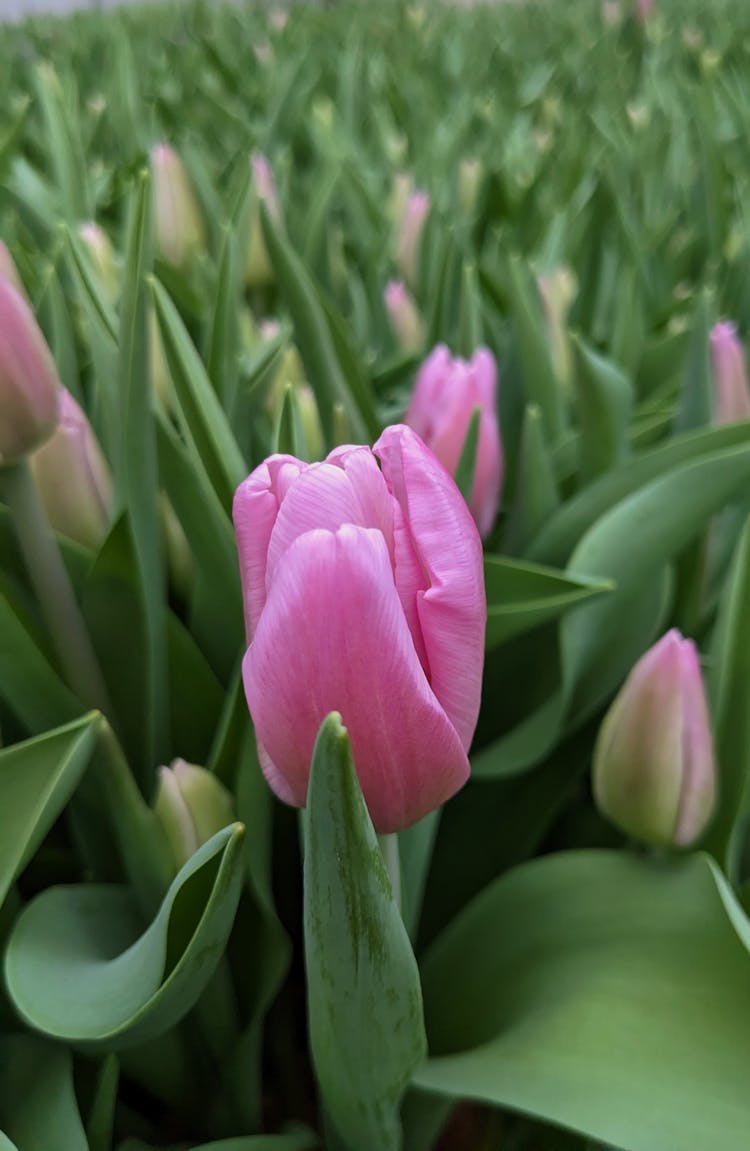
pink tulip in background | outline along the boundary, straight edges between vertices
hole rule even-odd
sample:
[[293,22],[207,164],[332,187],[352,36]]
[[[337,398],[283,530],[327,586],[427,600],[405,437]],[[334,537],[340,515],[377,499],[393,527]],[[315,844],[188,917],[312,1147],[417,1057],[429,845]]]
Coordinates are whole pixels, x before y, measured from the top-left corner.
[[447,346],[438,345],[422,365],[418,373],[413,394],[404,421],[416,431],[450,473],[454,474],[460,459],[474,409],[478,406],[481,410],[476,466],[470,508],[481,535],[484,539],[492,529],[498,510],[503,474],[503,458],[496,404],[497,374],[494,357],[487,348],[479,348],[470,361],[452,357]]
[[58,420],[58,390],[60,385],[55,363],[27,300],[8,278],[0,274],[0,466],[12,464],[38,447],[52,434]]
[[384,300],[390,323],[399,346],[405,351],[412,352],[422,348],[425,336],[423,321],[414,298],[402,281],[389,281],[384,291]]
[[716,772],[710,722],[697,652],[694,643],[672,628],[635,665],[602,723],[594,754],[593,781],[595,799],[603,814],[627,833],[648,843],[688,847],[698,839],[712,814],[715,800]]
[[734,325],[728,321],[715,324],[710,334],[713,375],[714,410],[714,422],[720,425],[750,419],[750,391],[743,348]]
[[426,219],[430,209],[430,197],[426,192],[416,191],[408,196],[398,222],[395,243],[395,261],[401,275],[410,286],[414,287],[418,278],[422,235]]
[[409,826],[450,798],[469,778],[468,752],[479,712],[486,613],[481,542],[462,497],[442,466],[409,427],[387,427],[374,447],[337,447],[322,463],[309,465],[286,454],[271,456],[236,490],[233,512],[238,544],[249,647],[243,663],[244,688],[255,727],[261,765],[272,789],[287,803],[304,807],[312,751],[320,723],[331,710],[340,712],[350,736],[356,767],[375,830],[384,834]]

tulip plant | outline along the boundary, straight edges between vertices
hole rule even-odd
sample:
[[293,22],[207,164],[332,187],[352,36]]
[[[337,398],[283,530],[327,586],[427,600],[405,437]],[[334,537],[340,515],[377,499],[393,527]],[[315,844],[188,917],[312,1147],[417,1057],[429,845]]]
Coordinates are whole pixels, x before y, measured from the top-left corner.
[[725,0],[537,0],[521,5],[301,4],[285,9],[190,1],[4,27],[0,56],[0,1151],[736,1151],[750,1144],[750,397],[744,348],[750,332],[750,12]]

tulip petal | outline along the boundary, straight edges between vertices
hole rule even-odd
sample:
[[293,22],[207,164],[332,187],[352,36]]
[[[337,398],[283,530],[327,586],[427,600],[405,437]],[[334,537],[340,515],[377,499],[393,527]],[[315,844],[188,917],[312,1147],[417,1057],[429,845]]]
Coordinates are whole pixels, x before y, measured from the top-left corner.
[[429,586],[416,599],[428,664],[430,685],[458,733],[464,748],[468,751],[479,713],[486,619],[482,547],[477,528],[453,480],[411,428],[399,425],[386,428],[373,449],[381,460],[385,481],[401,507]]
[[246,636],[250,640],[266,600],[266,578],[267,556],[271,534],[279,512],[279,508],[290,486],[306,466],[293,456],[278,454],[270,457],[255,469],[237,489],[233,503],[233,519],[238,547],[245,619]]
[[458,735],[430,687],[418,659],[394,583],[387,543],[379,531],[346,524],[335,532],[314,529],[294,540],[279,563],[262,617],[243,664],[244,686],[261,748],[261,762],[271,787],[282,797],[301,807],[305,804],[310,761],[319,725],[330,711],[339,710],[350,735],[356,767],[375,828],[382,834],[409,826],[450,797],[468,779],[469,764]]

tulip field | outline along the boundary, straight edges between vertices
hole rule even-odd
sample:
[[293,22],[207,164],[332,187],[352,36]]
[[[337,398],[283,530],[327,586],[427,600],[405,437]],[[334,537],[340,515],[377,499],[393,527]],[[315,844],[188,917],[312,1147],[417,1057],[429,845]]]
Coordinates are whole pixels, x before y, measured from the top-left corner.
[[0,1151],[741,1151],[750,1144],[750,513],[750,7],[727,0],[550,0],[462,5],[425,0],[274,5],[187,0],[6,26],[0,46]]

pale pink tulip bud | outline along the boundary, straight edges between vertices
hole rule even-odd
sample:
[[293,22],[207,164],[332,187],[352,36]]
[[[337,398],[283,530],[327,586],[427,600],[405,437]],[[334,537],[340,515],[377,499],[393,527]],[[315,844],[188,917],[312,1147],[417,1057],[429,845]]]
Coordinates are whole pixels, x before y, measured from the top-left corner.
[[474,408],[480,408],[479,435],[470,509],[482,537],[486,538],[492,529],[498,510],[503,474],[503,454],[497,412],[497,370],[493,354],[486,348],[479,348],[470,361],[452,357],[446,345],[438,345],[419,369],[405,422],[417,432],[449,472],[454,474],[461,458]]
[[714,414],[714,422],[719,425],[742,421],[750,419],[750,393],[744,353],[734,325],[728,322],[720,322],[715,325],[710,334],[710,340],[713,370]]
[[178,154],[170,145],[162,143],[154,146],[150,154],[153,183],[154,231],[157,254],[167,263],[179,269],[185,269],[194,257],[205,245],[205,236],[203,224],[186,171]]
[[13,464],[40,446],[54,431],[58,418],[58,393],[60,385],[54,361],[33,313],[25,298],[8,279],[0,275],[0,467]]
[[406,352],[415,352],[423,346],[425,337],[424,326],[419,310],[413,297],[404,283],[400,281],[390,281],[384,290],[384,299],[391,326],[399,346]]
[[10,282],[23,297],[27,299],[25,289],[14,261],[6,245],[0,240],[0,277]]
[[215,775],[204,768],[176,758],[170,767],[160,767],[154,810],[161,823],[171,850],[176,869],[180,868],[195,852],[215,834],[234,821],[233,803],[231,794]]
[[409,285],[414,286],[418,277],[423,229],[430,207],[430,197],[426,192],[416,191],[409,196],[402,214],[398,223],[395,244],[395,258],[396,264],[403,278]]
[[594,753],[593,779],[594,795],[600,811],[626,833],[649,844],[688,847],[698,839],[707,824],[714,808],[716,772],[708,709],[695,645],[674,629],[661,638],[635,665],[602,723]]
[[30,458],[34,479],[50,525],[54,530],[87,547],[95,550],[101,545],[109,527],[112,498],[112,487],[109,469],[98,442],[84,412],[67,390],[61,387],[58,392],[59,422],[53,434]]
[[101,284],[110,300],[115,302],[119,293],[119,279],[114,251],[109,237],[100,226],[93,222],[87,222],[80,225],[78,231],[79,236],[85,246],[100,280]]
[[635,0],[634,7],[634,15],[637,22],[644,26],[652,15],[654,7],[654,0]]
[[410,825],[447,800],[466,782],[470,771],[467,756],[479,710],[486,614],[481,541],[466,506],[450,476],[414,432],[403,426],[388,427],[373,448],[341,446],[320,463],[308,465],[288,455],[272,455],[237,489],[233,507],[249,646],[243,662],[244,686],[257,737],[260,763],[272,789],[284,802],[305,806],[311,755],[320,724],[331,711],[339,711],[350,736],[356,768],[376,831],[387,834]]
[[251,211],[245,281],[248,288],[257,288],[273,283],[274,275],[263,232],[260,214],[260,202],[264,203],[269,214],[276,224],[281,224],[281,209],[272,169],[266,156],[259,152],[253,152],[250,158],[253,187],[253,200]]

